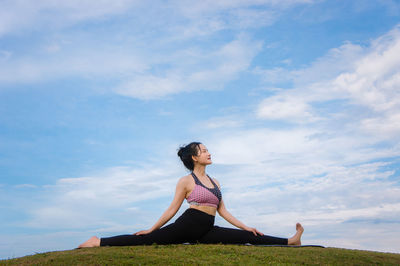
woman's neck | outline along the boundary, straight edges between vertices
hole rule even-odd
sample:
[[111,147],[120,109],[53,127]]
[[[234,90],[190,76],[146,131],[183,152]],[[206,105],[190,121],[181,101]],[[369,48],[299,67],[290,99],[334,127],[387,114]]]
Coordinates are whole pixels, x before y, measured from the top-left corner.
[[204,177],[202,176],[206,176],[206,171],[205,173],[206,166],[204,165],[195,165],[193,172],[195,175],[199,177],[199,176]]

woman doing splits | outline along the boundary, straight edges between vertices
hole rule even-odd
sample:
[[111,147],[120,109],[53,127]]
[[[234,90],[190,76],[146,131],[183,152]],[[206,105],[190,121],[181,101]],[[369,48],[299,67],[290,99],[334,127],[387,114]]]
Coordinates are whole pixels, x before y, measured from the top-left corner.
[[[185,146],[180,148],[178,154],[186,168],[193,172],[189,175],[182,177],[177,184],[174,199],[168,208],[154,225],[150,229],[137,232],[132,234],[103,238],[93,237],[88,240],[79,246],[79,248],[103,246],[120,246],[162,244],[178,244],[187,242],[194,243],[202,243],[209,244],[213,243],[234,244],[244,244],[248,243],[258,245],[301,245],[301,237],[304,230],[300,223],[296,223],[296,233],[290,238],[283,238],[268,236],[260,232],[255,228],[250,227],[244,224],[230,214],[226,208],[221,194],[219,182],[215,179],[210,178],[206,173],[206,166],[212,164],[211,156],[206,147],[202,144],[198,142],[193,142]],[[225,228],[214,225],[215,216],[217,211],[228,222],[241,229]],[[177,212],[181,206],[185,198],[190,206],[175,222],[163,227]]]

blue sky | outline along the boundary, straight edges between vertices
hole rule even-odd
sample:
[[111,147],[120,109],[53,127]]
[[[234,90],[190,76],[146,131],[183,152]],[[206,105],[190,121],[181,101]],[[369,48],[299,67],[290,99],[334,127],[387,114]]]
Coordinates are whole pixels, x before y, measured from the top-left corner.
[[[305,226],[304,243],[349,248],[398,252],[400,209],[399,157],[400,153],[400,3],[396,1],[324,1],[320,0],[194,1],[11,1],[3,0],[0,4],[0,258],[11,258],[41,252],[74,248],[92,235],[105,236],[134,232],[150,227],[170,203],[177,180],[187,173],[175,154],[179,146],[194,141],[202,141],[211,152],[214,164],[208,168],[209,174],[220,181],[227,208],[239,219],[267,234],[286,237],[292,234],[297,220]],[[217,224],[231,226],[218,217]],[[180,213],[188,206],[184,202]]]

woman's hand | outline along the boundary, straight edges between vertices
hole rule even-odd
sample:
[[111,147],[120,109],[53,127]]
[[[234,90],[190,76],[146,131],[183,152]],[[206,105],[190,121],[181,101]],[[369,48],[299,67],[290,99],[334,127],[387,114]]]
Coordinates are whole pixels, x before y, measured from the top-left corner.
[[261,235],[265,235],[264,234],[260,232],[255,228],[247,227],[246,226],[244,230],[251,232],[256,236],[258,235],[256,234],[263,236]]
[[149,230],[142,230],[135,233],[133,234],[136,235],[143,235],[151,233],[152,232],[149,228]]
[[222,217],[227,221],[233,225],[237,227],[246,231],[252,232],[256,237],[257,235],[257,234],[262,236],[264,234],[260,232],[255,228],[248,227],[233,216],[228,212],[225,206],[223,199],[220,202],[218,209],[218,212],[220,215]]

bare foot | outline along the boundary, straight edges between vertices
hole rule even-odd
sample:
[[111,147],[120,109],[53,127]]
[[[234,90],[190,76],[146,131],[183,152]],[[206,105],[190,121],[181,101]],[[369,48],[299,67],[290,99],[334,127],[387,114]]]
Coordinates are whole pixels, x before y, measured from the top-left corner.
[[296,232],[294,236],[288,239],[288,245],[301,245],[301,237],[304,231],[304,229],[300,223],[297,223],[296,226]]
[[92,247],[96,247],[100,246],[100,239],[98,237],[94,236],[92,237],[88,240],[80,245],[79,246],[78,248],[85,248]]

